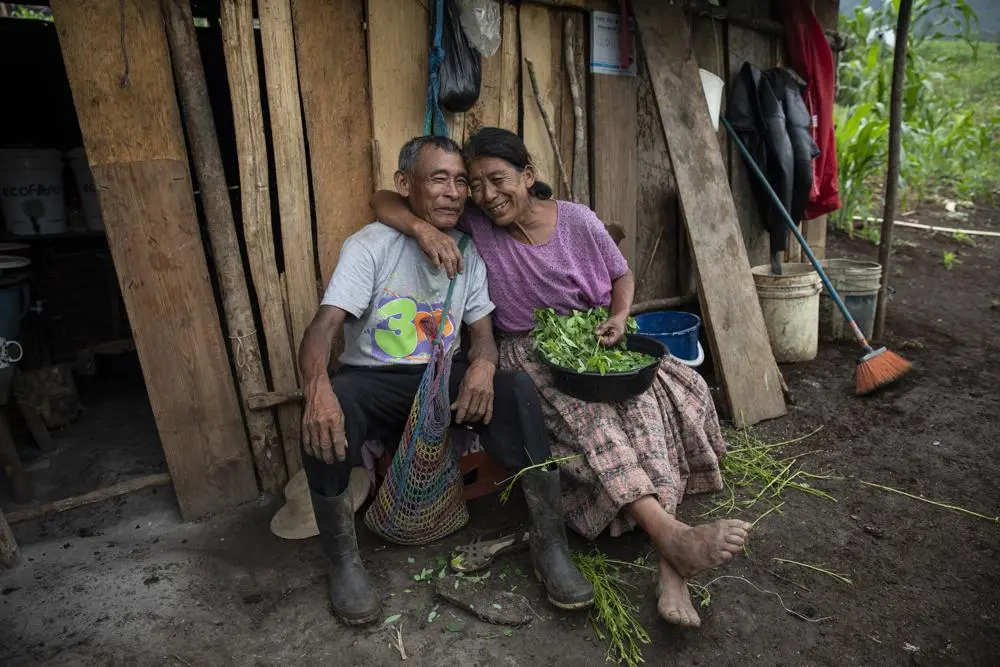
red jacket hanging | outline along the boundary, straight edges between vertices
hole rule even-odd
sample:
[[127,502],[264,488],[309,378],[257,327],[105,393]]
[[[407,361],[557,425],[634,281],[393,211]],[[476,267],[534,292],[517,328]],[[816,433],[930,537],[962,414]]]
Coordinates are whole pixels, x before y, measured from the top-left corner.
[[806,80],[805,103],[812,117],[812,138],[821,151],[813,163],[814,176],[805,218],[812,219],[839,209],[841,205],[838,192],[836,147],[834,135],[833,110],[835,91],[835,66],[832,52],[823,29],[810,6],[805,0],[781,0],[786,36],[786,46],[792,67]]

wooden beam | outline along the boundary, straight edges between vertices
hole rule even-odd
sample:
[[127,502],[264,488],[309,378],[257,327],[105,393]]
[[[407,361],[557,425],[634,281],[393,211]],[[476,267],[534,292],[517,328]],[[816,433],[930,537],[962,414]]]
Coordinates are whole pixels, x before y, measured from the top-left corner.
[[101,205],[108,240],[169,469],[174,481],[183,518],[192,519],[248,501],[258,495],[252,463],[209,277],[196,212],[166,41],[157,0],[123,0],[119,3],[96,0],[52,0],[56,30]]
[[[241,188],[242,222],[247,256],[262,324],[272,387],[277,391],[291,391],[297,388],[296,369],[277,266],[272,228],[267,149],[253,23],[253,0],[221,0],[220,6],[223,46],[232,104]],[[278,422],[282,438],[286,468],[290,477],[301,468],[299,441],[301,410],[295,405],[278,409]]]
[[[205,76],[189,0],[162,0],[161,2],[184,121],[196,177],[202,194],[202,201],[231,344],[236,375],[241,393],[245,395],[268,390],[249,294]],[[273,413],[246,410],[245,417],[250,438],[250,446],[261,487],[265,492],[283,489],[287,477],[284,455]]]
[[374,186],[378,189],[394,189],[393,176],[396,170],[399,150],[409,139],[422,134],[428,78],[427,65],[429,20],[426,4],[418,2],[399,2],[395,0],[368,0],[368,59],[372,117]]
[[369,201],[372,191],[371,144],[372,136],[365,41],[363,4],[355,0],[292,0],[293,20],[299,80],[307,134],[316,216],[316,232],[321,280],[325,287],[332,275],[342,244],[346,238],[373,219]]
[[774,360],[740,235],[736,214],[716,136],[705,105],[687,19],[680,5],[665,5],[652,0],[634,0],[634,9],[677,185],[678,196],[698,275],[699,296],[715,363],[734,420],[740,427],[786,413],[777,367]]
[[291,13],[289,0],[257,0],[269,112],[272,132],[282,245],[292,330],[292,349],[297,350],[305,331],[318,310],[317,277],[310,209],[308,176]]
[[167,473],[156,473],[132,479],[86,493],[30,507],[13,510],[7,517],[8,522],[12,525],[67,511],[131,493],[143,489],[167,485],[172,482],[171,475]]

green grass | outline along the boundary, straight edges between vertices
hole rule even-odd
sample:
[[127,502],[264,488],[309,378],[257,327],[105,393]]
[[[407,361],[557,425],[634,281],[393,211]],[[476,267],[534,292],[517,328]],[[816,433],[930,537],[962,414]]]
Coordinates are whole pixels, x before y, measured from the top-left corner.
[[[995,43],[940,37],[935,28],[911,33],[904,90],[900,188],[900,205],[904,210],[924,200],[946,198],[990,204],[1000,200],[1000,152],[994,148],[1000,141],[1000,49]],[[848,35],[848,48],[840,56],[835,120],[842,209],[833,217],[844,230],[852,231],[852,216],[880,215],[886,166],[889,95],[893,49],[885,41],[868,38],[896,25],[894,4],[884,2],[880,7],[865,9],[863,5],[841,19],[840,30]],[[963,0],[939,0],[953,18],[962,15]],[[929,12],[930,4],[917,5],[913,10],[917,15]]]

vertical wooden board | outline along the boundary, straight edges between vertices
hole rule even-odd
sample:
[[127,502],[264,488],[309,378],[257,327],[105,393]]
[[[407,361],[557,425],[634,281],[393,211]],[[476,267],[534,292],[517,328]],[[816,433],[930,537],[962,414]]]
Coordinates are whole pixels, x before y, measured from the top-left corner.
[[636,154],[637,120],[636,77],[593,74],[589,77],[592,91],[592,120],[593,208],[604,223],[621,225],[625,232],[625,237],[619,245],[633,270],[638,271],[640,267],[636,263],[637,229],[636,218],[637,168]]
[[322,285],[326,285],[331,276],[344,240],[372,219],[369,201],[372,190],[371,145],[372,136],[365,43],[363,5],[355,0],[293,0],[292,6],[299,81],[306,127],[316,216],[316,239]]
[[482,74],[480,95],[476,103],[465,115],[464,132],[460,142],[465,143],[481,127],[501,127],[517,132],[520,98],[520,91],[518,86],[519,38],[517,27],[517,6],[505,3],[500,6],[502,12],[501,43],[497,52],[492,56],[482,58]]
[[501,72],[498,127],[520,134],[522,113],[521,104],[522,71],[521,58],[521,45],[519,27],[520,16],[519,5],[504,3],[502,31],[502,44],[499,52]]
[[520,9],[519,28],[521,46],[522,72],[523,138],[541,179],[552,186],[554,192],[558,192],[560,179],[554,150],[534,93],[526,63],[529,59],[534,66],[541,101],[554,125],[558,136],[558,122],[560,118],[561,92],[560,81],[555,75],[559,68],[553,64],[553,55],[559,53],[561,42],[554,30],[558,15],[541,5],[523,5]]
[[[110,248],[146,382],[147,390],[183,517],[190,520],[250,500],[258,494],[253,468],[199,231],[167,47],[157,0],[124,0],[123,4],[96,1],[56,0],[52,3],[59,41],[97,188]],[[121,86],[123,36],[130,69],[127,85]]]
[[[394,189],[393,176],[396,170],[399,151],[408,140],[423,133],[423,126],[428,78],[427,62],[428,46],[428,6],[413,0],[368,0],[368,60],[372,117],[374,186],[378,189]],[[357,113],[363,113],[364,109],[358,108]]]
[[[179,113],[174,97],[173,76],[158,2],[154,0],[124,0],[122,5],[99,0],[57,0],[51,3],[64,61],[89,161],[91,165],[154,159],[188,159]],[[121,80],[128,71],[128,85],[122,87]]]
[[[277,268],[275,247],[272,229],[267,147],[259,77],[252,0],[223,0],[220,4],[223,45],[231,99],[241,187],[241,218],[247,255],[265,339],[272,388],[276,391],[292,391],[297,388],[296,367]],[[301,468],[299,440],[301,409],[299,405],[284,405],[277,409],[286,466],[290,477]]]
[[[565,50],[565,19],[576,12],[551,12],[550,17],[551,41],[552,52],[550,61],[552,69],[552,81],[555,112],[553,120],[559,151],[567,177],[566,179],[571,185],[571,176],[573,172],[573,137],[574,127],[572,99],[566,67]],[[565,186],[561,177],[555,179],[552,183],[557,199],[573,200],[571,189]]]
[[239,504],[256,496],[256,484],[246,448],[246,439],[205,264],[186,162],[174,160],[148,161],[94,165],[93,170],[108,236],[154,413],[181,510],[185,518],[193,518]]
[[258,7],[269,115],[271,124],[283,254],[292,326],[292,347],[297,349],[318,308],[316,270],[303,125],[289,0],[258,0]]
[[787,413],[780,386],[780,375],[771,349],[744,247],[740,242],[739,225],[721,154],[715,150],[717,140],[701,95],[697,62],[694,56],[687,17],[680,5],[663,5],[653,0],[634,0],[635,13],[677,185],[678,197],[696,265],[702,314],[706,320],[713,358],[734,420],[739,425],[748,425]]
[[[730,143],[729,150],[730,180],[734,200],[750,265],[755,266],[769,263],[769,238],[761,218],[762,213],[751,182],[752,176],[736,147]],[[762,68],[771,67],[774,62],[774,52],[771,37],[731,23],[728,27],[728,71],[727,92],[731,91],[743,64],[748,61]],[[769,19],[770,0],[744,0],[739,5],[739,15]]]
[[637,146],[636,151],[637,173],[636,223],[637,237],[634,266],[637,282],[635,302],[681,294],[678,275],[688,276],[690,272],[688,261],[683,261],[683,268],[678,265],[681,259],[680,237],[685,233],[680,224],[675,180],[665,142],[649,71],[640,48],[637,52]]

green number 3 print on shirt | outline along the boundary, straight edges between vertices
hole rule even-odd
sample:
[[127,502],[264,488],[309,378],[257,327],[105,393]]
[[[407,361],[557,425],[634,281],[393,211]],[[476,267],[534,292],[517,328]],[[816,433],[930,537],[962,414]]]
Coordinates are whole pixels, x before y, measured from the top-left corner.
[[384,318],[388,329],[378,329],[374,332],[376,345],[386,354],[397,359],[406,358],[416,350],[418,343],[418,334],[415,324],[417,312],[416,304],[412,299],[404,298],[396,298],[379,307],[378,314]]

